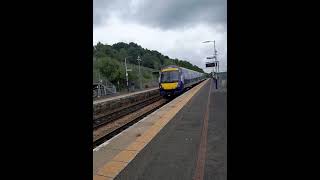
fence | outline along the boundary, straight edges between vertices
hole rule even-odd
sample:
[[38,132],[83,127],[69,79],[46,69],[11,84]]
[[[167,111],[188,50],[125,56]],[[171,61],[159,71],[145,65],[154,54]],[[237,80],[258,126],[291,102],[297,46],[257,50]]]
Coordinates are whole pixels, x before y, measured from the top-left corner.
[[[141,90],[158,86],[159,71],[158,70],[140,66],[141,73],[141,77],[139,74],[139,66],[137,65],[131,64],[127,64],[127,68],[132,70],[128,72],[129,77],[128,78],[128,85],[129,87],[127,87],[126,77],[125,76],[125,72],[123,73],[123,77],[119,80],[113,84],[108,81],[107,80],[107,84],[103,83],[103,85],[107,88],[115,89],[116,92],[124,92],[128,91],[128,88],[130,92],[138,90]],[[101,78],[103,80],[108,79],[108,77],[104,77],[99,71],[96,64],[95,66],[94,64],[93,71],[93,82],[98,83],[100,83]],[[141,89],[140,86],[140,76],[141,78],[141,85]],[[124,67],[124,62],[120,64]],[[103,89],[102,92],[104,91]]]
[[111,83],[108,80],[104,79],[105,80],[101,80],[98,82],[94,82],[93,85],[93,96],[94,98],[98,97],[105,96],[117,93],[116,87]]

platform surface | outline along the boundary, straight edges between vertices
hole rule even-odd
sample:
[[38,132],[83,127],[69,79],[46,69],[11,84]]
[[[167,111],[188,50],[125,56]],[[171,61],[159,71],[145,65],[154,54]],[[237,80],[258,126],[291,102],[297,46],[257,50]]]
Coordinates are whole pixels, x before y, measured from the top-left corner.
[[[182,180],[193,179],[198,173],[202,171],[202,179],[227,179],[227,93],[226,89],[215,89],[213,81],[209,80],[185,104],[167,123],[148,143],[144,144],[139,153],[133,155],[136,156],[123,164],[123,169],[114,178],[119,180],[124,179],[140,179],[164,180],[162,179]],[[204,156],[204,165],[201,169],[197,166],[201,152],[199,146],[204,147],[205,151]],[[107,150],[107,149],[97,151],[96,154],[101,154],[100,156],[107,156],[102,152]],[[116,150],[108,150],[110,154],[117,154]],[[201,143],[204,137],[204,133],[206,138],[205,145]],[[169,111],[171,107],[166,107],[161,111]],[[107,177],[99,176],[100,179],[110,179]],[[207,125],[204,124],[207,114]],[[96,161],[99,161],[99,156],[96,156]],[[141,126],[142,134],[145,130]],[[147,122],[143,122],[145,128]],[[99,166],[103,165],[102,161]],[[131,137],[127,137],[128,141]],[[186,99],[187,97],[180,99]],[[154,120],[155,118],[149,118]]]

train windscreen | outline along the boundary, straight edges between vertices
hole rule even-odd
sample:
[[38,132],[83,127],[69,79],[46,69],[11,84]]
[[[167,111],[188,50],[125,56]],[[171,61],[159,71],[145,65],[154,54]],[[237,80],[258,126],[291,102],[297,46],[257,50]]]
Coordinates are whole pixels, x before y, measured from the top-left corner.
[[161,77],[160,82],[166,83],[166,82],[170,83],[168,82],[175,82],[179,81],[179,71],[166,71],[161,73]]

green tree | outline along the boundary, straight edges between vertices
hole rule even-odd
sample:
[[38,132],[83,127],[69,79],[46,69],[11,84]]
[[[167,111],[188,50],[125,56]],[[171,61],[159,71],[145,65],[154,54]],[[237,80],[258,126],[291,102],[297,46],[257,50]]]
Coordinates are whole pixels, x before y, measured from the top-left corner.
[[126,49],[130,46],[128,44],[121,42],[117,43],[112,45],[112,46],[115,50],[119,51],[121,48],[125,48]]
[[143,78],[146,79],[151,79],[152,77],[150,76],[152,76],[150,72],[143,71],[142,74]]
[[124,61],[125,58],[128,57],[128,54],[125,48],[121,48],[118,54],[118,61],[120,61],[120,62]]
[[116,60],[112,58],[108,57],[104,57],[97,60],[99,61],[98,65],[98,68],[102,76],[103,76],[109,80],[111,82],[115,84],[118,81],[122,79],[121,66],[121,64]]
[[[93,56],[100,59],[103,58],[112,59],[118,61],[118,64],[120,64],[120,68],[124,68],[123,64],[124,58],[130,56],[127,60],[127,64],[133,64],[138,65],[137,58],[139,55],[142,59],[142,66],[154,69],[159,69],[165,66],[170,65],[175,65],[193,70],[200,72],[203,72],[203,70],[197,66],[193,65],[187,61],[176,59],[171,59],[167,56],[165,56],[158,52],[159,51],[145,49],[135,43],[131,42],[128,44],[121,42],[112,45],[112,46],[105,44],[99,43],[93,47]],[[119,75],[113,75],[116,76],[121,76]]]
[[154,68],[154,63],[155,59],[153,57],[150,53],[146,53],[142,58],[142,66],[148,67],[150,68]]
[[126,52],[128,52],[128,56],[130,56],[129,61],[129,63],[134,64],[138,64],[137,58],[139,57],[137,56],[140,56],[139,52],[137,51],[135,47],[129,47],[128,51]]

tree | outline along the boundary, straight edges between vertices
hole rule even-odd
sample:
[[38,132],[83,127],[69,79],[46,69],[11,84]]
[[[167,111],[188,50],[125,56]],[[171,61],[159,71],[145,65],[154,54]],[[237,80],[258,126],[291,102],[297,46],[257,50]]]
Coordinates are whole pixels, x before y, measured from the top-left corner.
[[[94,57],[99,58],[104,58],[116,60],[121,65],[124,60],[124,58],[130,56],[127,60],[127,63],[132,64],[138,64],[137,59],[139,55],[142,59],[142,66],[148,67],[154,69],[158,69],[164,66],[171,65],[175,65],[193,70],[200,72],[203,72],[203,70],[197,66],[193,65],[187,61],[176,59],[171,59],[167,56],[165,56],[158,52],[159,51],[144,49],[139,45],[135,43],[131,42],[128,44],[121,42],[112,45],[112,46],[105,44],[105,45],[100,42],[93,47],[93,53]],[[119,67],[122,68],[122,66]]]
[[154,68],[154,63],[155,59],[154,58],[150,53],[146,53],[143,57],[142,55],[142,66],[148,67],[151,68],[155,69]]
[[122,79],[121,66],[121,64],[116,60],[109,57],[104,57],[99,59],[98,68],[101,74],[105,77],[111,82],[115,84],[117,81]]
[[124,60],[128,55],[127,50],[126,52],[125,48],[121,48],[118,54],[118,61],[120,61],[120,62]]
[[121,42],[117,43],[112,45],[112,46],[115,50],[119,51],[121,48],[125,48],[126,49],[130,46],[128,44]]
[[163,67],[164,66],[166,66],[174,64],[173,63],[173,61],[168,58],[169,59],[164,59]]

